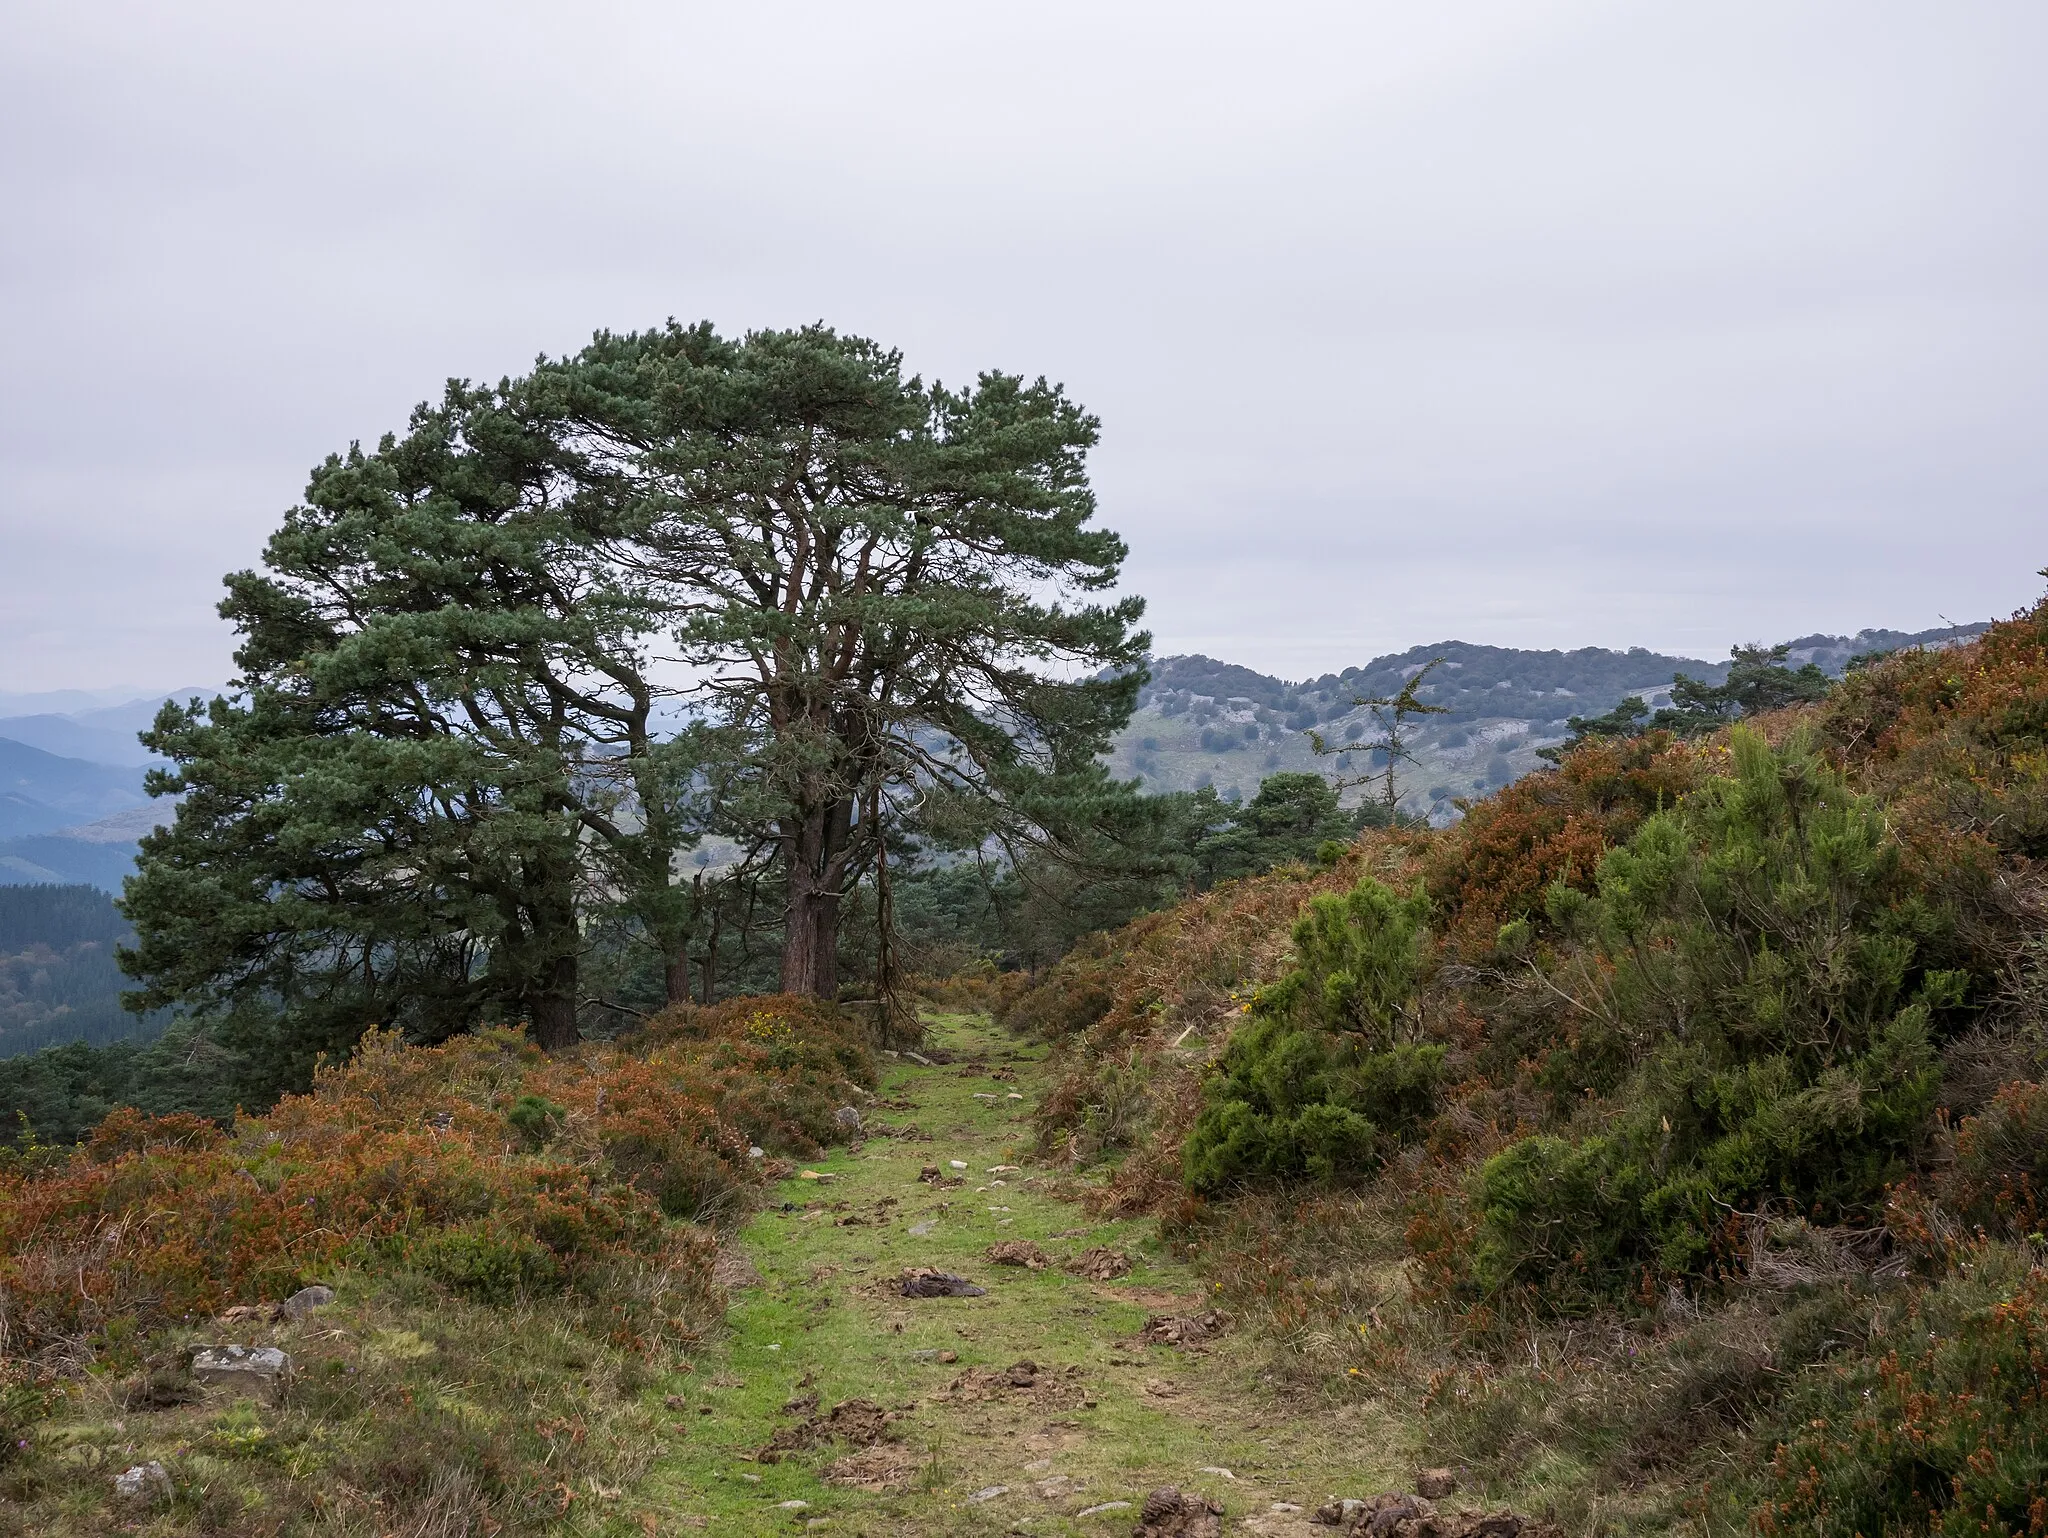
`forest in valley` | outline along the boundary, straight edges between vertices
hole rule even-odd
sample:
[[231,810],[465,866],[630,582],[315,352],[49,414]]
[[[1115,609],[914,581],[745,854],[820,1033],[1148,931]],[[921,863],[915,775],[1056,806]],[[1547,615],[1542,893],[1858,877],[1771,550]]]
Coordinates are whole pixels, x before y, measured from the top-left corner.
[[[1056,386],[991,372],[958,391],[905,376],[897,353],[820,327],[731,338],[675,325],[614,336],[493,387],[458,383],[379,444],[332,455],[220,607],[240,638],[234,694],[165,707],[143,739],[176,817],[146,837],[117,911],[84,888],[62,888],[63,936],[8,939],[18,892],[0,887],[0,1010],[118,964],[131,1008],[169,1020],[152,1042],[63,1045],[0,1063],[13,1137],[0,1163],[0,1533],[101,1531],[107,1479],[147,1444],[138,1531],[270,1533],[663,1532],[660,1426],[710,1390],[743,1226],[799,1212],[800,1165],[931,1134],[881,1117],[934,1030],[1001,1029],[1015,1054],[974,1097],[1000,1107],[1043,1065],[1025,1144],[993,1165],[1188,1268],[1245,1384],[1330,1415],[1368,1407],[1498,1518],[1338,1503],[1314,1531],[2038,1535],[2048,1531],[2048,885],[2048,602],[1986,627],[1739,648],[1711,670],[1644,653],[1554,654],[1569,673],[1485,680],[1478,647],[1291,686],[1195,657],[1158,668],[1086,474],[1098,422]],[[317,1285],[355,1310],[287,1395],[221,1408],[194,1375],[208,1321],[298,1328],[276,1305]],[[1222,732],[1288,730],[1311,748],[1243,795],[1122,774],[1112,748],[1141,711]],[[950,1490],[939,1447],[861,1488],[912,1504],[815,1519],[901,1532],[1033,1531]],[[1548,727],[1515,774],[1430,793],[1408,776],[1428,743],[1514,713]],[[812,1446],[800,1437],[747,1453],[739,1485]],[[963,1185],[963,1159],[917,1172],[919,1186]]]

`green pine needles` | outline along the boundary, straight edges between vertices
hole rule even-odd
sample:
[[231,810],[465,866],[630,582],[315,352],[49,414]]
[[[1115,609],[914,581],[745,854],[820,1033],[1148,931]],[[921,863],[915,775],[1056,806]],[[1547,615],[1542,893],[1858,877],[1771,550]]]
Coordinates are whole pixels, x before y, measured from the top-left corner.
[[1550,921],[1583,949],[1557,971],[1556,984],[1572,998],[1577,1030],[1546,1067],[1553,1088],[1577,1090],[1588,1110],[1562,1134],[1523,1139],[1485,1164],[1478,1179],[1482,1226],[1473,1262],[1482,1289],[1533,1282],[1560,1304],[1637,1285],[1647,1276],[1700,1276],[1731,1260],[1749,1220],[1772,1210],[1832,1223],[1868,1220],[1932,1112],[1938,1077],[1934,1038],[1939,1013],[1960,1002],[1963,975],[1931,966],[1945,917],[1910,891],[1878,802],[1857,794],[1801,735],[1774,749],[1756,732],[1735,731],[1731,774],[1656,817],[1601,862],[1593,896],[1559,883],[1548,896]]
[[1185,1167],[1190,1186],[1208,1194],[1260,1179],[1305,1178],[1326,1183],[1343,1183],[1375,1172],[1386,1149],[1413,1133],[1434,1111],[1445,1048],[1414,1041],[1414,1000],[1424,949],[1428,900],[1419,890],[1404,898],[1368,877],[1349,893],[1314,898],[1293,931],[1296,966],[1252,1002],[1253,1022],[1235,1035],[1206,1088],[1206,1104],[1185,1147]]

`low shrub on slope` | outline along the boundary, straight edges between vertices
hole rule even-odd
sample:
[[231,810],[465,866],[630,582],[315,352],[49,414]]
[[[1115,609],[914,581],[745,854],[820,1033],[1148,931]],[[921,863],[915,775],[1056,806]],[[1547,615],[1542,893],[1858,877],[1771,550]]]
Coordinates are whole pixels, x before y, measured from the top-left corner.
[[[1663,1527],[1747,1510],[1771,1532],[2042,1532],[2048,1511],[2023,1493],[2037,1487],[2042,1146],[2048,1125],[2048,735],[2048,603],[1948,652],[1902,654],[1851,675],[1821,703],[1756,719],[1706,742],[1594,739],[1440,831],[1374,832],[1329,870],[1284,869],[1131,926],[1010,1003],[1007,1018],[1065,1041],[1066,1079],[1042,1111],[1041,1145],[1100,1171],[1104,1204],[1157,1209],[1210,1258],[1223,1289],[1289,1340],[1306,1381],[1420,1389],[1443,1439],[1496,1481],[1540,1481],[1567,1516]],[[1845,1416],[1849,1400],[1901,1410]],[[1933,1319],[1938,1351],[1912,1333]]]
[[[377,1529],[448,1532],[535,1529],[577,1500],[576,1468],[605,1484],[631,1462],[634,1383],[690,1346],[722,1309],[713,1276],[719,1222],[738,1217],[770,1154],[809,1155],[840,1133],[832,1112],[874,1076],[861,1027],[816,1001],[778,996],[664,1013],[634,1040],[547,1058],[510,1030],[416,1048],[375,1032],[346,1063],[321,1069],[312,1091],[231,1125],[117,1110],[78,1149],[27,1146],[0,1156],[0,1398],[13,1417],[0,1506],[48,1525],[72,1508],[90,1532],[107,1480],[75,1447],[112,1439],[133,1462],[159,1445],[177,1488],[173,1512],[210,1531],[310,1531],[331,1491],[315,1474],[328,1468]],[[335,1329],[277,1326],[311,1371],[285,1409],[224,1434],[181,1376],[184,1346],[268,1332],[267,1314],[220,1325],[225,1309],[272,1304],[315,1281],[336,1284]],[[589,1447],[590,1417],[609,1404],[616,1446]],[[250,1455],[192,1460],[194,1424],[212,1447]],[[612,1384],[611,1399],[577,1385]]]

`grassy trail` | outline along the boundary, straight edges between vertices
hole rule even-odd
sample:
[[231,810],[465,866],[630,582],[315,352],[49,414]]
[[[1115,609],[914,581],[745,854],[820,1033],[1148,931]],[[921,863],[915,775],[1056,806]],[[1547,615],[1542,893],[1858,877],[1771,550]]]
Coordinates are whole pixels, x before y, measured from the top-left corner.
[[[1168,1484],[1205,1492],[1230,1514],[1227,1530],[1290,1535],[1319,1531],[1271,1509],[1276,1501],[1312,1506],[1334,1492],[1398,1486],[1414,1462],[1402,1430],[1367,1407],[1286,1404],[1263,1392],[1254,1348],[1230,1335],[1196,1350],[1143,1342],[1147,1317],[1203,1312],[1199,1277],[1165,1251],[1151,1222],[1093,1222],[1027,1163],[1030,1110],[1042,1084],[1044,1048],[1014,1042],[977,1017],[944,1016],[930,1025],[931,1067],[896,1059],[867,1115],[867,1141],[806,1168],[829,1179],[790,1178],[738,1238],[760,1281],[735,1290],[725,1335],[658,1390],[674,1439],[639,1494],[658,1515],[650,1531],[756,1534],[1125,1534],[1148,1490]],[[867,1488],[827,1479],[827,1469],[856,1450],[843,1441],[758,1459],[773,1437],[856,1397],[891,1411],[890,1439],[863,1459]],[[895,1283],[913,1265],[958,1273],[988,1290],[984,1297],[906,1300]],[[1098,1245],[1127,1252],[1134,1270],[1107,1282],[1064,1271],[1063,1262]],[[987,1247],[1005,1240],[1033,1240],[1053,1262],[1042,1271],[990,1263]],[[929,1165],[964,1183],[942,1188],[917,1177]]]

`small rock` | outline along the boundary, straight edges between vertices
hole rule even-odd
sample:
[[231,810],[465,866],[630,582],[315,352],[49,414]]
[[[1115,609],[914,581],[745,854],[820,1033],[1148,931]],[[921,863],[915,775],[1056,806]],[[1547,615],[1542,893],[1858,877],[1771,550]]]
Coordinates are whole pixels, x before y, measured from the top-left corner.
[[201,1384],[224,1387],[241,1394],[272,1399],[280,1398],[290,1377],[290,1357],[278,1348],[225,1345],[198,1348],[191,1360],[191,1374]]
[[969,1504],[980,1504],[1009,1493],[1009,1487],[1002,1485],[993,1485],[974,1492],[967,1497]]
[[1291,1515],[1301,1513],[1304,1508],[1297,1504],[1284,1501],[1277,1501],[1270,1504],[1268,1510],[1272,1513],[1278,1515]]
[[1132,1502],[1119,1500],[1103,1503],[1083,1509],[1076,1514],[1078,1518],[1083,1518],[1132,1509]]
[[809,1510],[809,1503],[800,1499],[790,1499],[777,1503],[777,1509],[792,1512]]
[[1006,1097],[1010,1101],[1021,1101],[1025,1098],[1021,1093],[1015,1092],[1009,1092]]
[[992,1175],[998,1175],[1018,1172],[1021,1167],[1013,1164],[998,1164],[1000,1165],[986,1168],[985,1173]]
[[299,1290],[279,1304],[278,1312],[281,1317],[293,1321],[302,1320],[317,1309],[332,1303],[335,1295],[332,1289],[324,1285],[315,1284]]
[[907,1232],[913,1237],[925,1237],[935,1231],[937,1224],[935,1220],[926,1220],[910,1226]]
[[862,1126],[862,1118],[857,1108],[849,1105],[837,1108],[834,1112],[834,1120],[841,1128],[851,1131],[859,1131]]
[[820,1172],[806,1169],[798,1172],[799,1179],[821,1182],[830,1182],[838,1178],[831,1172]]
[[171,1499],[174,1493],[172,1482],[167,1470],[161,1462],[153,1460],[130,1468],[113,1478],[114,1495],[123,1500],[159,1501]]
[[949,1161],[950,1167],[955,1170],[964,1170],[968,1168],[967,1161],[955,1159]]
[[923,1066],[929,1067],[934,1065],[931,1060],[914,1051],[905,1051],[903,1056]]
[[1454,1471],[1447,1467],[1419,1470],[1416,1480],[1416,1494],[1435,1501],[1449,1496],[1457,1490],[1457,1480]]
[[957,1351],[948,1349],[940,1351],[937,1358],[941,1364],[955,1364],[960,1360]]
[[760,1159],[765,1157],[765,1150],[758,1146],[750,1146],[748,1150],[748,1157],[751,1159]]
[[1237,1478],[1233,1472],[1220,1466],[1200,1466],[1196,1472],[1216,1475],[1228,1480],[1235,1482]]

